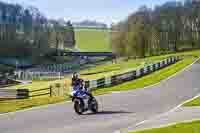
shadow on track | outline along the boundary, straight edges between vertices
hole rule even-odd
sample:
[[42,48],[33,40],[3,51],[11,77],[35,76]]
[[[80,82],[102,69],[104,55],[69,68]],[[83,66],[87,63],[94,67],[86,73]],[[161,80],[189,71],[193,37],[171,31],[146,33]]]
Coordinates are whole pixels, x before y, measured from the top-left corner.
[[83,115],[105,115],[118,114],[128,114],[133,112],[123,111],[101,111],[97,113],[88,113]]

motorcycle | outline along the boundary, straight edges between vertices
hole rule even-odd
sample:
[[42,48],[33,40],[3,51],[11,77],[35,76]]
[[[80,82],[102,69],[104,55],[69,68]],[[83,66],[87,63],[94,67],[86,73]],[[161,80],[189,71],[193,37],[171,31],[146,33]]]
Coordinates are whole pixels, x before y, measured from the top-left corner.
[[98,112],[98,103],[95,97],[94,97],[90,94],[85,91],[77,89],[78,90],[74,90],[70,93],[71,99],[72,97],[72,101],[74,104],[74,110],[78,115],[82,115],[85,112],[90,110],[91,112],[96,113]]

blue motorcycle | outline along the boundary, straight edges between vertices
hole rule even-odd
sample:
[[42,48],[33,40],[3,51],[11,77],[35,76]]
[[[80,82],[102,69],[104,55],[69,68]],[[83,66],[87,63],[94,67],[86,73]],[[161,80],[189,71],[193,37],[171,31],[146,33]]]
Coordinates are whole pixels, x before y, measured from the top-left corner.
[[83,114],[85,112],[90,110],[91,112],[96,113],[98,112],[98,103],[95,97],[94,97],[89,93],[86,91],[84,91],[80,89],[75,89],[77,90],[73,90],[70,94],[71,98],[72,96],[72,101],[74,104],[74,108],[75,112],[79,115]]

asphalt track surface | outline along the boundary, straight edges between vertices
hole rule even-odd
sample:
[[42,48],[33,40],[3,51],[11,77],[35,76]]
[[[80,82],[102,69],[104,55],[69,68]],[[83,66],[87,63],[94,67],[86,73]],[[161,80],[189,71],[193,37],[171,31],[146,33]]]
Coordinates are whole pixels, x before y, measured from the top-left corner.
[[132,127],[142,121],[155,117],[172,109],[184,101],[190,99],[200,93],[200,60],[194,64],[184,71],[169,79],[163,81],[159,84],[143,89],[139,89],[132,91],[123,92],[104,95],[97,98],[100,104],[100,113],[96,114],[97,115],[89,114],[79,116],[74,113],[72,103],[64,103],[55,105],[51,105],[47,107],[14,113],[4,114],[6,115],[0,115],[0,133],[89,133],[87,132],[96,133],[113,133],[117,131],[125,129],[131,126]]
[[171,112],[165,115],[160,116],[159,118],[153,119],[142,124],[138,126],[133,130],[143,130],[155,128],[161,128],[170,126],[174,125],[178,123],[182,123],[184,122],[189,123],[193,121],[200,120],[200,107],[181,107],[172,112]]

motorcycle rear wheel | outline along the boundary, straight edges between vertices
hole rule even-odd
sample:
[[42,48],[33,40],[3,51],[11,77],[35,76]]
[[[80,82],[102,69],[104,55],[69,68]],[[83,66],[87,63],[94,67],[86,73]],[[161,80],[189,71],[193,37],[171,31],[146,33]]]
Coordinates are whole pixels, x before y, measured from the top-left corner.
[[90,109],[93,113],[97,113],[98,111],[98,103],[96,99],[95,98],[91,98],[93,99],[90,101]]
[[84,111],[84,102],[80,99],[78,99],[74,101],[74,108],[75,112],[79,115],[82,115]]

